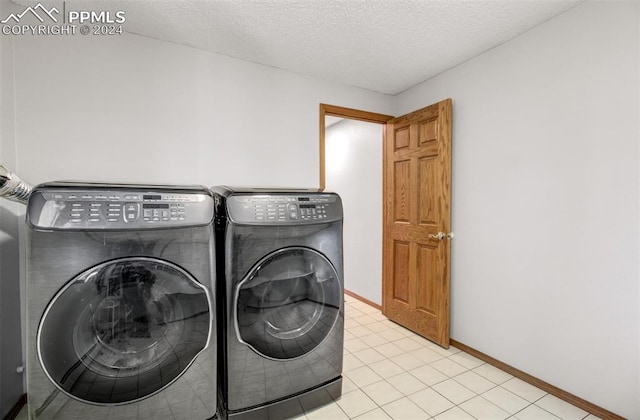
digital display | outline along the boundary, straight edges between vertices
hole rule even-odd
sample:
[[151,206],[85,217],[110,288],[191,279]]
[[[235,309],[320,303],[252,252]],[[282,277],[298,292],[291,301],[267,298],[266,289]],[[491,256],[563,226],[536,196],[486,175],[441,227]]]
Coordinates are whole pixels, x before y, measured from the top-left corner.
[[316,205],[312,204],[301,204],[300,203],[299,208],[310,208],[312,209],[316,207]]
[[169,204],[159,204],[143,203],[143,209],[169,209]]
[[303,202],[308,202],[309,200],[309,198],[307,197],[298,197],[298,201]]
[[162,198],[162,196],[160,195],[143,195],[143,200],[161,200]]

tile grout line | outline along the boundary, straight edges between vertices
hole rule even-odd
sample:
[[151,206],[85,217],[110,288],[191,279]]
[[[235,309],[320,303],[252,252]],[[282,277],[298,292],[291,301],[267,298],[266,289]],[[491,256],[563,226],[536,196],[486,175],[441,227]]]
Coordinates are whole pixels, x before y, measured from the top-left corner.
[[[369,399],[376,403],[377,407],[360,414],[361,415],[374,411],[379,408],[388,415],[391,415],[369,395],[363,388],[377,383],[385,382],[394,377],[407,373],[424,385],[426,389],[430,389],[449,402],[454,406],[436,415],[437,416],[456,407],[466,413],[473,417],[470,413],[463,409],[460,405],[478,396],[482,398],[492,405],[498,408],[508,414],[509,418],[517,418],[516,415],[529,407],[533,405],[555,416],[555,414],[535,404],[548,395],[548,392],[532,402],[511,391],[502,385],[515,378],[512,374],[509,379],[497,383],[481,374],[474,371],[484,365],[491,366],[485,362],[479,364],[475,366],[468,367],[451,358],[458,354],[469,354],[459,350],[452,354],[447,354],[437,353],[443,357],[430,363],[418,358],[422,364],[415,369],[425,366],[432,367],[448,378],[430,385],[426,384],[411,372],[413,369],[407,369],[401,366],[399,368],[403,371],[388,377],[384,377],[362,387],[356,384],[357,390],[361,390]],[[494,403],[483,396],[486,393],[497,388],[501,389],[527,402],[524,407],[512,414],[504,408]],[[474,396],[463,401],[459,404],[456,404],[439,391],[432,387],[450,379],[454,380],[456,383],[474,394]],[[354,357],[358,362],[367,367],[372,364],[384,361],[394,362],[383,353],[380,353],[377,349],[378,346],[389,344],[393,344],[403,338],[398,338],[388,341],[383,344],[376,344],[372,345],[361,339],[371,335],[379,335],[380,332],[369,330],[369,333],[358,335],[353,334],[353,338],[357,338],[368,347],[360,349],[354,352],[356,353],[372,349],[386,358],[367,363],[346,348],[346,352]],[[467,387],[455,378],[469,372],[474,373],[492,384],[491,387],[481,392],[477,392]],[[431,365],[437,362],[446,359],[461,366],[466,370],[453,376],[439,370]],[[422,391],[423,390],[416,391],[408,395],[406,395],[392,384],[388,383],[401,393],[402,396],[388,402],[388,404],[410,396]],[[421,349],[434,350],[424,345],[419,348],[413,350],[409,350],[394,356],[408,355],[413,356],[412,353]],[[365,331],[367,330],[366,325],[373,325],[383,322],[381,321],[371,322],[365,325],[355,322],[360,326],[365,326]],[[406,338],[412,339],[415,337],[409,335],[401,334]],[[371,314],[365,314],[360,317],[369,316]],[[348,377],[346,370],[344,375]],[[393,332],[400,334],[396,331]],[[507,372],[501,371],[507,374]]]

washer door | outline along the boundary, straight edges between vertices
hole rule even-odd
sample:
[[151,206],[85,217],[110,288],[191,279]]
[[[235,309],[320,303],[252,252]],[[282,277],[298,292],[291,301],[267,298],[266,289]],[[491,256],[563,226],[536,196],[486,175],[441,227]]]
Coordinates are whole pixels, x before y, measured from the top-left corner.
[[211,331],[211,306],[206,288],[200,284],[186,271],[167,261],[143,257],[133,257],[110,261],[88,269],[66,284],[51,301],[46,309],[38,330],[37,348],[40,361],[47,375],[59,389],[74,398],[91,403],[104,404],[126,403],[147,397],[165,388],[178,378],[208,344]]
[[275,359],[292,359],[308,353],[318,346],[327,336],[333,327],[338,317],[343,297],[340,279],[334,267],[325,256],[311,249],[299,247],[291,247],[281,249],[265,257],[255,265],[237,287],[235,295],[235,326],[238,339],[249,346],[264,357]]

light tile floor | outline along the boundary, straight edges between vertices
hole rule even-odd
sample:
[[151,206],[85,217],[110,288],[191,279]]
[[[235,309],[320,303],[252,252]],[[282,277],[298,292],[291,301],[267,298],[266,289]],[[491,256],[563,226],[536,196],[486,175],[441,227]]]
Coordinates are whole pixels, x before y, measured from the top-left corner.
[[423,419],[446,420],[483,419],[509,419],[526,420],[563,419],[567,420],[582,419],[594,420],[598,418],[582,410],[518,379],[454,347],[444,349],[390,321],[377,309],[346,295],[343,394],[340,398],[326,405],[307,412],[297,419],[321,420],[358,419],[395,419],[402,420]]

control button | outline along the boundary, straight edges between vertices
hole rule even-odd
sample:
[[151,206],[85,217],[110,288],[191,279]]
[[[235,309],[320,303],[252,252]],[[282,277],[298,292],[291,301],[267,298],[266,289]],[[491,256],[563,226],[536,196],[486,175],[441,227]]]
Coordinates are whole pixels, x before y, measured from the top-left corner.
[[79,223],[82,221],[79,219],[70,219],[70,222],[73,223]]
[[89,218],[89,220],[88,218],[89,222],[98,222],[101,220],[98,218]]
[[299,219],[298,218],[298,216],[297,212],[293,211],[289,213],[290,219],[295,220]]
[[107,218],[107,221],[110,222],[116,222],[120,219],[116,218]]
[[54,200],[61,200],[63,199],[63,195],[59,194],[54,194],[53,197]]
[[106,200],[107,198],[107,196],[103,195],[96,195],[95,198],[97,200]]
[[152,216],[152,210],[150,209],[144,209],[143,211],[143,215],[146,219],[147,218]]
[[118,196],[112,195],[108,197],[108,199],[113,200],[118,200],[121,198]]
[[67,199],[70,200],[78,199],[77,198],[77,196],[73,194],[69,194],[71,195],[68,195]]
[[88,199],[86,200],[93,199],[93,196],[89,195],[82,195],[81,198],[84,199]]
[[140,207],[139,204],[135,203],[126,203],[124,206],[124,218],[125,222],[131,222],[137,220],[139,216],[139,211]]

